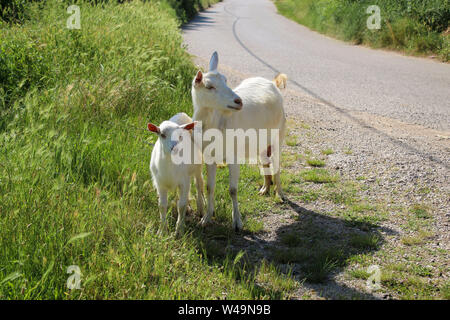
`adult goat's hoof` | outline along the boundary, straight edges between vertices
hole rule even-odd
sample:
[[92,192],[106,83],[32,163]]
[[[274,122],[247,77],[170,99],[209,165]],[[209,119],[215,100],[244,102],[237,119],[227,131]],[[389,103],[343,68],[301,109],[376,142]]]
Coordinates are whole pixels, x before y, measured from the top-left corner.
[[243,225],[242,221],[238,220],[240,221],[233,221],[233,225],[232,226],[235,232],[238,232],[242,230],[243,229]]
[[262,187],[260,188],[262,189],[260,189],[258,194],[263,196],[264,195],[268,195],[270,192],[270,187],[264,186]]

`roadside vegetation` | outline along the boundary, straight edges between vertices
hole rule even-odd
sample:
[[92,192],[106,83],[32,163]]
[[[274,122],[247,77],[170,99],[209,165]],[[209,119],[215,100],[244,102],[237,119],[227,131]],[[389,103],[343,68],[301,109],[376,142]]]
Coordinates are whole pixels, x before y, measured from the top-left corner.
[[[450,33],[448,24],[450,20],[450,5],[449,0],[333,0],[275,0],[279,12],[287,17],[300,23],[314,30],[357,44],[368,45],[375,48],[386,48],[396,50],[415,55],[434,55],[445,61],[450,61]],[[366,23],[371,14],[366,13],[367,8],[372,5],[379,5],[381,17],[381,30],[368,30]]]
[[[148,165],[154,137],[145,131],[147,121],[158,123],[181,111],[192,114],[190,85],[196,70],[184,49],[178,26],[186,17],[177,18],[176,12],[167,3],[149,2],[103,3],[99,5],[78,1],[81,11],[81,30],[66,29],[67,3],[49,0],[44,3],[15,2],[23,5],[22,11],[9,21],[2,21],[0,27],[0,289],[0,299],[150,299],[285,298],[295,283],[268,263],[252,268],[248,267],[242,253],[225,251],[223,256],[215,257],[210,253],[214,248],[214,236],[197,229],[198,218],[191,217],[187,234],[181,240],[169,235],[163,238],[156,236],[159,220],[156,194],[150,180]],[[256,195],[260,178],[257,168],[246,168],[242,173],[241,194],[250,204],[241,208],[244,218],[266,209],[271,202]],[[218,228],[228,230],[231,223],[231,205],[228,194],[226,170],[218,170],[217,213]],[[81,272],[81,290],[69,290],[65,284],[68,278],[67,267],[77,265]],[[250,218],[244,228],[257,231],[262,226]],[[173,229],[176,216],[173,211],[169,221]]]

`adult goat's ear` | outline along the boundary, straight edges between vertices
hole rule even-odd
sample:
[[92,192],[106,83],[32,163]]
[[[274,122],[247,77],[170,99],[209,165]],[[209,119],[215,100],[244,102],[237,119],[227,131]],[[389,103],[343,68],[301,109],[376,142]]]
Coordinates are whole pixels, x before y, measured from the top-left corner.
[[147,126],[148,130],[155,133],[159,134],[160,133],[160,129],[155,125],[151,123],[148,123]]
[[194,127],[197,123],[197,121],[194,121],[194,122],[183,125],[180,127],[186,130],[190,130],[194,128]]
[[210,60],[209,67],[209,71],[213,71],[217,70],[218,64],[218,53],[215,51],[212,55]]
[[199,70],[197,73],[195,80],[195,84],[197,85],[201,83],[203,78],[203,75],[201,71]]

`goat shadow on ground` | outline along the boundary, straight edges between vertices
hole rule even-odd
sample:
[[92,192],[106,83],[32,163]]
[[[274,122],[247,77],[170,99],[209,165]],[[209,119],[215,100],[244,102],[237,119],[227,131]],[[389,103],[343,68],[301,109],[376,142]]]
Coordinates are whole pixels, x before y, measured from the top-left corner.
[[383,235],[396,234],[394,230],[371,223],[348,221],[338,217],[334,217],[309,210],[288,199],[281,205],[284,210],[290,210],[295,222],[281,226],[275,231],[275,236],[268,240],[260,233],[252,233],[244,231],[235,233],[230,226],[219,222],[215,222],[205,228],[198,228],[193,221],[189,223],[192,234],[198,241],[198,250],[203,251],[211,265],[227,266],[231,264],[240,251],[244,252],[243,257],[237,265],[238,270],[233,271],[236,282],[243,279],[255,283],[255,298],[266,296],[279,300],[283,294],[282,290],[272,290],[257,284],[254,278],[254,272],[265,262],[272,264],[283,274],[292,276],[306,288],[313,289],[319,296],[329,299],[378,299],[378,297],[368,292],[355,289],[338,282],[333,278],[349,264],[349,259],[358,255],[377,251],[385,241]]

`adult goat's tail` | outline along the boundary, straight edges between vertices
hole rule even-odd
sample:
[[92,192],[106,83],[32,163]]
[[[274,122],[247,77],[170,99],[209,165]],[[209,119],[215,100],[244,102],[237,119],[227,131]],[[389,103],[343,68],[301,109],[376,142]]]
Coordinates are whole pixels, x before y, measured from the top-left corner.
[[287,75],[282,73],[279,73],[273,80],[273,81],[279,89],[286,88],[287,79]]

